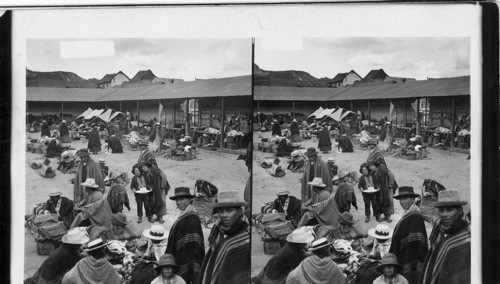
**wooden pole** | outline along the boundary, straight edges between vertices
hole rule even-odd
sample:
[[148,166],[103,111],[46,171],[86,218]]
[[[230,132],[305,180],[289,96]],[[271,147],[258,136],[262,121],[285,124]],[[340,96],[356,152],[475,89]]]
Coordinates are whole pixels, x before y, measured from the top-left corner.
[[222,149],[224,144],[225,134],[224,130],[225,120],[225,112],[224,97],[221,97],[221,111],[222,109],[221,118],[221,125],[220,130],[221,134],[220,147]]
[[353,105],[353,101],[351,99],[350,104],[350,110],[353,111],[354,109]]
[[416,118],[416,135],[420,135],[421,133],[420,113],[420,98],[417,98]]
[[173,107],[174,105],[173,114],[173,128],[175,128],[176,122],[176,113],[177,105],[175,99],[174,102]]
[[405,118],[405,123],[404,127],[406,127],[407,123],[407,101],[408,103],[407,99],[404,99],[405,112],[405,116],[404,120]]
[[212,113],[212,109],[210,109],[209,112],[209,127],[212,127],[212,118],[213,114]]
[[122,103],[120,100],[119,105],[119,109],[121,113],[122,111]]
[[139,100],[137,100],[136,103],[136,113],[137,113],[136,117],[138,125],[139,127],[140,115]]
[[451,124],[451,136],[450,145],[451,147],[455,147],[454,138],[455,140],[455,126],[456,108],[456,97],[452,97],[452,107]]
[[185,116],[185,135],[189,135],[190,130],[190,126],[189,111],[189,99],[186,99],[186,103]]
[[292,105],[293,113],[292,119],[295,119],[295,103],[296,102],[292,101]]
[[64,120],[63,116],[64,118],[64,103],[65,102],[61,101],[61,120]]
[[368,115],[369,127],[371,127],[371,102],[372,101],[368,100]]
[[200,106],[200,99],[198,99],[197,102],[198,118],[198,125],[197,123],[198,129],[201,127],[202,121],[202,112]]
[[260,101],[257,100],[257,106],[258,114],[258,118],[257,116],[258,121],[257,121],[260,126]]

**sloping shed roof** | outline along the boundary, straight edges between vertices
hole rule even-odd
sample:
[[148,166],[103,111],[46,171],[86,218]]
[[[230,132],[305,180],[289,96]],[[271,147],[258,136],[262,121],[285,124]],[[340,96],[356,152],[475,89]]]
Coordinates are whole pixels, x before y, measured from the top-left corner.
[[330,98],[340,94],[348,89],[347,87],[329,88],[300,87],[292,87],[260,86],[254,86],[254,100],[259,100],[263,101],[267,100],[272,101],[325,101]]
[[117,90],[115,89],[105,89],[83,88],[56,88],[34,87],[27,87],[26,100],[33,102],[39,101],[50,102],[91,102],[97,100],[97,99]]
[[103,78],[96,82],[96,84],[108,83],[114,78],[116,74],[106,74]]
[[462,77],[458,77],[437,79],[411,82],[396,84],[386,84],[366,86],[352,87],[347,91],[338,95],[330,97],[329,101],[356,100],[381,99],[410,98],[459,96],[470,95],[470,76],[464,76]]
[[149,69],[147,70],[140,71],[130,80],[133,81],[148,80],[152,80],[158,77]]
[[348,73],[338,73],[332,80],[333,83],[340,82],[343,80]]

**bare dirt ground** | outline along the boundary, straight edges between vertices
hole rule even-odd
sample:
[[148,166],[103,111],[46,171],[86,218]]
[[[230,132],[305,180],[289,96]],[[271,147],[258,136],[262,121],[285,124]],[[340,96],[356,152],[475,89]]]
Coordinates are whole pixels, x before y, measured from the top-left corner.
[[[193,189],[197,179],[207,180],[217,186],[219,190],[239,190],[242,198],[248,174],[244,161],[236,159],[238,155],[209,150],[199,149],[197,159],[186,161],[177,161],[157,156],[157,162],[161,170],[165,172],[171,187],[167,197],[172,196],[176,187],[185,186]],[[73,185],[69,182],[75,174],[64,174],[58,171],[55,177],[51,179],[41,177],[38,171],[31,168],[31,164],[34,160],[43,158],[43,154],[37,154],[26,152],[26,195],[25,200],[26,214],[32,213],[33,204],[47,201],[50,188],[57,188],[61,190],[64,196],[73,199]],[[103,151],[96,155],[90,155],[94,160],[104,158],[111,171],[127,172],[130,178],[132,177],[131,168],[137,162],[140,152],[124,149],[124,154],[106,154],[103,146]],[[25,245],[24,278],[31,277],[36,271],[46,257],[37,255],[34,237],[25,229],[24,241]],[[131,211],[125,209],[125,213],[132,229],[139,233],[153,225],[145,219],[139,225],[137,221],[137,206],[134,195],[131,191],[127,193],[130,200]],[[174,201],[167,198],[167,211],[166,222],[162,225],[169,231],[179,213]],[[76,150],[87,147],[86,142],[72,141],[71,146]],[[206,245],[210,228],[203,228]],[[58,163],[57,158],[51,158],[51,165],[56,168]],[[39,137],[40,133],[29,134],[34,139]],[[145,242],[146,238],[142,237],[138,242]],[[242,149],[237,152],[245,153],[247,149]],[[128,190],[130,185],[125,185]]]
[[[394,174],[399,186],[412,186],[419,194],[424,179],[433,179],[441,183],[448,189],[459,189],[462,199],[469,201],[469,205],[465,206],[464,211],[470,212],[470,160],[467,160],[467,154],[458,153],[431,148],[427,159],[410,161],[390,156],[384,157],[389,168]],[[274,157],[273,154],[255,150],[253,165],[253,214],[260,212],[261,205],[276,198],[276,188],[285,187],[296,197],[300,198],[301,187],[300,180],[303,173],[293,173],[288,170],[283,178],[272,177],[267,170],[259,165],[265,158]],[[326,162],[329,157],[333,157],[339,169],[347,169],[351,171],[358,171],[361,164],[366,161],[368,151],[355,148],[353,153],[337,153],[335,148],[327,154],[320,154],[321,159]],[[264,254],[263,245],[260,234],[256,230],[252,230],[252,276],[256,276],[272,256]],[[361,193],[355,184],[355,189],[359,210],[351,210],[359,227],[365,231],[376,226],[377,222],[372,217],[369,223],[364,223],[364,204]],[[395,213],[392,217],[393,222],[388,225],[394,229],[403,212],[399,202],[395,200]],[[270,132],[254,132],[254,143],[260,142],[260,138],[270,138]],[[306,140],[300,143],[302,148],[317,147],[317,141]],[[280,158],[282,168],[286,169],[288,162],[288,158]],[[431,224],[426,224],[429,232],[431,228]]]

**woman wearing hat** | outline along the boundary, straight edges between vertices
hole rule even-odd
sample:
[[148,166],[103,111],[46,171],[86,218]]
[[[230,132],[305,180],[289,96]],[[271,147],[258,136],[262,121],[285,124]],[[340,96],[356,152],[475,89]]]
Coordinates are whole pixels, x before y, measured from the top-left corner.
[[64,225],[69,228],[73,220],[73,202],[67,198],[62,196],[62,192],[57,189],[50,189],[49,198],[45,204],[44,209],[46,214],[57,214],[59,221],[63,221]]
[[61,283],[66,284],[95,283],[96,284],[120,284],[122,278],[108,261],[105,256],[105,247],[107,244],[100,237],[88,243],[87,247],[84,251],[89,255],[82,259],[68,272],[64,276]]
[[60,126],[60,130],[61,142],[64,143],[70,143],[71,141],[69,134],[68,125],[67,127],[66,120],[63,120]]
[[[407,279],[400,274],[403,269],[402,265],[398,264],[397,256],[391,253],[387,253],[382,259],[380,263],[377,268],[378,272],[383,274],[373,281],[373,284],[408,284]],[[411,283],[416,283],[415,281]]]
[[41,137],[45,136],[49,137],[51,136],[50,132],[50,128],[48,124],[47,125],[47,121],[43,120],[41,124]]
[[205,254],[204,245],[204,238],[199,215],[195,210],[192,203],[195,196],[191,194],[189,188],[185,187],[179,187],[175,189],[175,195],[169,198],[175,201],[178,208],[181,212],[177,220],[173,224],[169,234],[166,252],[173,255],[181,269],[180,276],[188,283],[197,283],[199,271],[195,268],[201,267]]
[[305,160],[303,156],[301,156],[298,150],[296,150],[291,153],[291,158],[289,163],[287,167],[287,169],[294,173],[302,172],[305,164]]
[[124,206],[130,211],[129,199],[125,187],[123,186],[124,180],[121,174],[119,174],[116,172],[112,172],[109,179],[111,180],[112,184],[107,195],[107,199],[111,207],[112,213],[122,212]]
[[314,241],[314,233],[312,230],[305,227],[301,227],[296,229],[287,236],[285,245],[279,249],[273,257],[269,260],[264,268],[257,276],[252,279],[254,284],[275,283],[285,283],[287,275],[294,269],[307,257],[306,248],[308,245]]
[[349,212],[344,212],[339,215],[338,221],[340,226],[336,229],[333,230],[332,234],[335,239],[343,239],[348,240],[364,238],[368,236],[366,232],[362,232],[361,229],[355,226],[356,221],[354,219],[353,215]]
[[301,142],[302,140],[301,136],[300,135],[300,131],[298,123],[296,119],[293,119],[293,120],[290,127],[291,133],[291,141],[294,142]]
[[329,131],[328,128],[328,126],[325,122],[321,131],[318,136],[318,149],[324,153],[326,154],[327,153],[332,150],[332,144]]
[[153,260],[160,261],[161,256],[165,254],[167,245],[167,233],[164,227],[160,225],[152,225],[150,229],[143,230],[143,236],[149,239],[146,252],[144,254],[143,258],[149,260]]
[[290,191],[286,190],[286,188],[279,188],[277,193],[277,197],[273,203],[273,209],[281,213],[286,213],[286,220],[290,220],[290,221],[295,228],[300,220],[301,214],[301,202],[295,197],[290,195]]
[[166,283],[171,284],[186,284],[183,278],[176,274],[180,271],[180,266],[176,264],[175,258],[169,254],[164,254],[157,263],[157,267],[153,269],[159,276],[152,281],[151,284],[162,284]]
[[77,214],[71,225],[71,229],[77,226],[90,226],[88,225],[101,226],[107,228],[111,228],[112,224],[111,225],[112,213],[108,201],[99,190],[99,186],[93,178],[88,178],[85,182],[80,185],[86,189],[85,198],[79,202],[75,204],[75,211]]
[[143,214],[143,206],[145,212],[146,218],[152,223],[154,222],[152,218],[152,214],[150,206],[150,201],[153,197],[152,191],[147,192],[148,190],[145,178],[141,169],[142,165],[140,164],[135,164],[132,168],[132,172],[134,175],[131,181],[130,188],[134,193],[135,199],[137,203],[137,214],[138,218],[137,223],[141,223]]
[[75,160],[73,156],[71,155],[69,151],[64,151],[61,155],[61,157],[57,170],[62,171],[60,172],[66,173],[72,170],[75,166]]
[[46,258],[33,276],[32,278],[26,279],[24,283],[32,284],[47,283],[60,283],[64,275],[75,266],[76,263],[81,259],[80,248],[83,244],[87,243],[89,239],[84,231],[78,229],[74,229],[67,232],[61,239],[62,243],[54,251],[51,255]]
[[158,150],[158,149],[161,145],[161,138],[163,137],[162,132],[162,128],[160,122],[156,122],[158,123],[155,123],[154,127],[151,132],[148,145],[150,150],[154,152]]
[[141,235],[132,230],[132,228],[128,226],[129,223],[125,214],[121,212],[113,214],[111,219],[112,227],[104,232],[108,240],[113,240],[126,241],[136,239],[141,237]]
[[107,151],[113,153],[123,153],[123,147],[121,141],[114,135],[112,135],[107,139],[104,141],[107,142],[108,146],[107,147]]
[[100,137],[96,127],[94,126],[91,131],[87,134],[88,144],[87,149],[94,154],[96,154],[101,151],[101,147],[102,145],[100,141]]
[[272,131],[271,135],[274,136],[276,135],[281,137],[282,136],[280,124],[279,124],[278,120],[274,119],[273,122],[272,127]]
[[358,209],[356,196],[352,187],[348,182],[350,178],[350,174],[347,171],[343,170],[338,173],[339,180],[338,187],[334,197],[337,204],[340,212],[349,212],[352,204],[355,209]]

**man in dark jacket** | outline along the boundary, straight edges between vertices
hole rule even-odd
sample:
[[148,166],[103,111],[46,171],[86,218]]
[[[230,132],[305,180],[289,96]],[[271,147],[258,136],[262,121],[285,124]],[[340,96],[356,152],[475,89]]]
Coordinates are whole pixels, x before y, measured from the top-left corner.
[[286,213],[286,220],[290,220],[291,223],[296,227],[301,217],[301,201],[293,196],[289,196],[290,192],[284,188],[280,188],[277,193],[278,197],[274,201],[273,208],[278,212],[282,213]]
[[63,222],[66,227],[69,228],[73,220],[73,201],[72,201],[65,197],[61,196],[62,194],[60,190],[56,189],[51,189],[49,195],[50,199],[46,203],[44,208],[46,213],[57,214],[59,220]]

